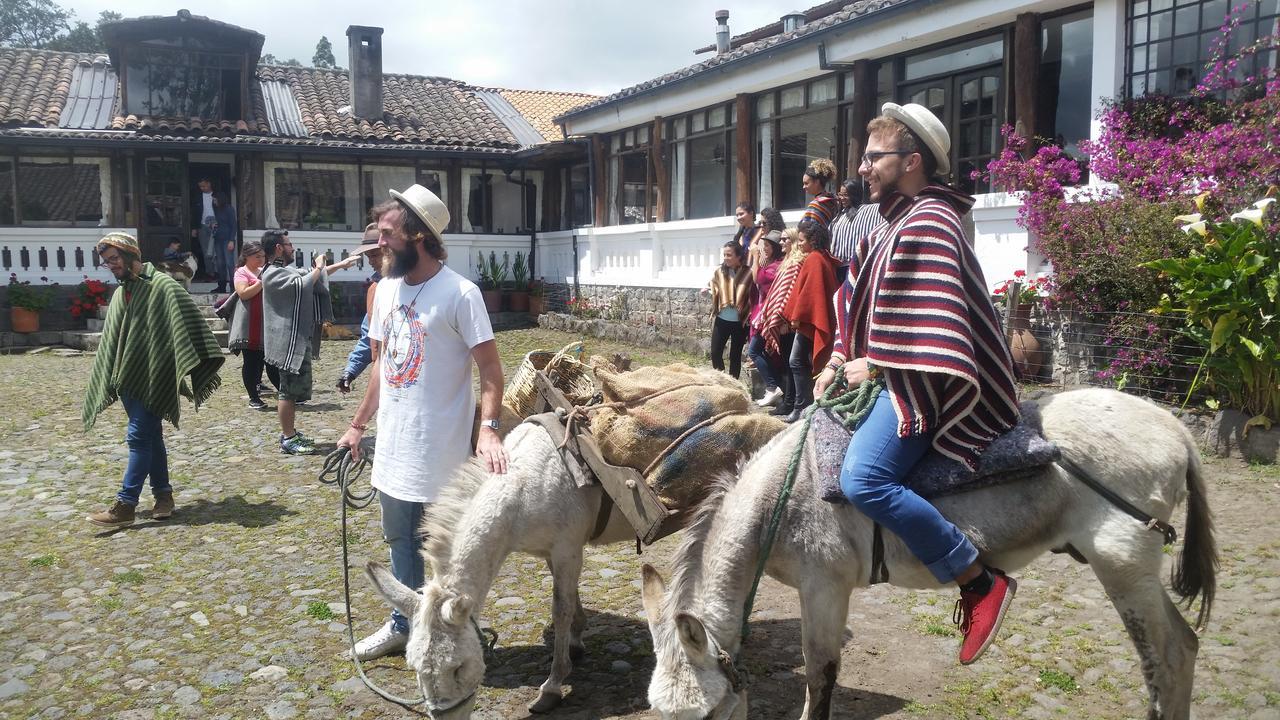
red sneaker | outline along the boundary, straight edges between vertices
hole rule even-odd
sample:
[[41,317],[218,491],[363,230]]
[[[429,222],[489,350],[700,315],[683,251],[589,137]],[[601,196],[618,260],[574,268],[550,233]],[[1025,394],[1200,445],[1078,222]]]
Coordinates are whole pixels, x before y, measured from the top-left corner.
[[975,662],[986,650],[993,641],[1001,625],[1005,612],[1016,592],[1017,582],[1000,571],[992,568],[993,583],[989,592],[984,595],[962,592],[953,614],[953,621],[958,625],[963,637],[959,658],[960,663],[966,665]]

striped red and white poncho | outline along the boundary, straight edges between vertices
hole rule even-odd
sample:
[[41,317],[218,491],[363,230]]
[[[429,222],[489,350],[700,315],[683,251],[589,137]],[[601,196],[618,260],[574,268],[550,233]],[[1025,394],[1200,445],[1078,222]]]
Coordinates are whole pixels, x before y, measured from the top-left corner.
[[977,259],[963,232],[961,218],[973,204],[973,198],[949,187],[933,185],[911,199],[898,194],[880,203],[887,222],[861,243],[850,263],[848,280],[836,294],[837,335],[833,357],[838,360],[863,357],[882,370],[899,419],[899,435],[904,437],[934,432],[933,447],[943,454],[975,468],[978,456],[994,438],[1014,425],[1019,415],[1013,362]]

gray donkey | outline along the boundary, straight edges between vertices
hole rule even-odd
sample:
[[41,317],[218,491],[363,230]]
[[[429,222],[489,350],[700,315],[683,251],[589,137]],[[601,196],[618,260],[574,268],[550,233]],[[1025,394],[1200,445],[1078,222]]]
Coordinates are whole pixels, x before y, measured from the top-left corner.
[[[850,595],[854,588],[867,585],[871,561],[872,523],[855,509],[822,501],[811,439],[800,424],[777,436],[746,463],[736,484],[725,483],[704,504],[677,553],[671,589],[651,566],[644,566],[643,600],[657,658],[649,692],[650,705],[665,720],[747,718],[747,697],[731,661],[739,649],[744,606],[784,476],[797,443],[806,442],[793,493],[782,519],[765,572],[799,591],[807,690],[801,720],[829,719]],[[1136,647],[1149,696],[1149,718],[1188,719],[1198,640],[1160,582],[1163,538],[1054,465],[1032,479],[939,498],[938,509],[973,540],[986,564],[1014,572],[1045,552],[1070,546],[1089,563],[1116,607]],[[1056,394],[1040,401],[1044,435],[1060,447],[1064,455],[1120,495],[1166,523],[1179,503],[1187,500],[1185,544],[1173,576],[1173,589],[1188,602],[1201,598],[1197,629],[1207,622],[1215,590],[1216,550],[1197,448],[1188,431],[1170,414],[1152,403],[1111,390],[1089,389]],[[885,533],[884,559],[892,584],[914,588],[938,588],[938,582],[895,536]]]

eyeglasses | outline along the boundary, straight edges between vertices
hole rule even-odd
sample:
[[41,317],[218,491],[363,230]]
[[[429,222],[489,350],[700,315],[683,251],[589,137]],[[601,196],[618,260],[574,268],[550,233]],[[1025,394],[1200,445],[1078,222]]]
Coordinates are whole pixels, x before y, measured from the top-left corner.
[[859,167],[872,165],[881,158],[888,156],[904,156],[914,154],[916,151],[898,150],[886,151],[867,152],[862,157]]

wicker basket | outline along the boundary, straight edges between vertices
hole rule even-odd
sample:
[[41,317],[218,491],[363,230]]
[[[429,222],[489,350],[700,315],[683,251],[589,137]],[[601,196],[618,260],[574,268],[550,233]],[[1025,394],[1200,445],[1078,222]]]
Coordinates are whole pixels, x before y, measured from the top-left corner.
[[566,346],[557,352],[538,350],[527,353],[504,390],[503,403],[524,418],[534,413],[537,393],[534,377],[539,370],[546,373],[554,386],[561,390],[571,402],[582,404],[587,402],[596,392],[592,369],[580,360],[584,347],[580,340]]

